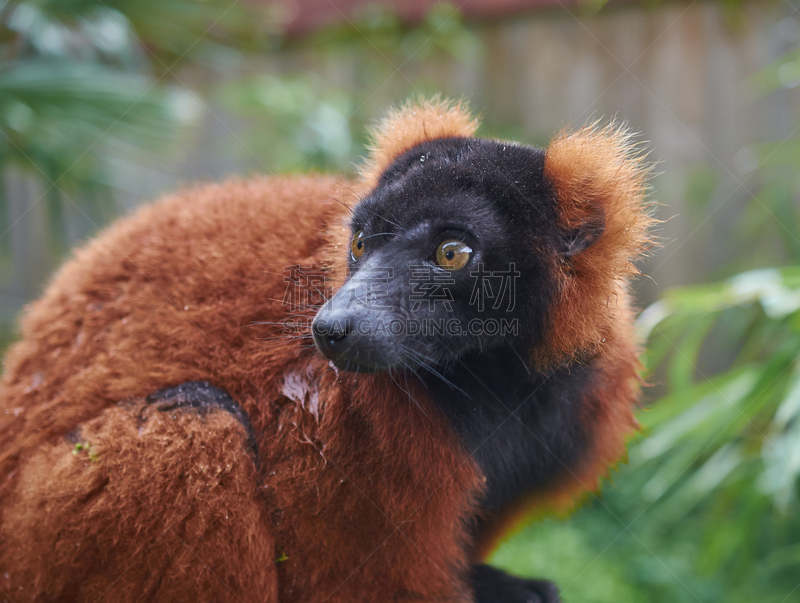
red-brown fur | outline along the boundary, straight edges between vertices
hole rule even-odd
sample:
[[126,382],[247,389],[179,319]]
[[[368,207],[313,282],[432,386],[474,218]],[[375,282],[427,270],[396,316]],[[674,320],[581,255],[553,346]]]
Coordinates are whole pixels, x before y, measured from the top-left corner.
[[[257,179],[199,187],[168,198],[116,224],[76,254],[22,318],[22,338],[7,354],[0,392],[0,590],[9,600],[144,600],[373,601],[388,593],[415,600],[472,600],[463,576],[471,559],[466,528],[484,479],[445,421],[420,388],[406,384],[420,408],[386,376],[337,373],[316,354],[307,337],[281,337],[277,322],[286,318],[284,265],[326,266],[334,285],[342,279],[350,230],[344,225],[349,207],[372,186],[391,159],[425,138],[472,135],[477,124],[461,106],[435,102],[396,111],[379,129],[374,152],[358,182],[325,178]],[[637,366],[625,280],[631,274],[630,261],[644,241],[643,174],[620,133],[592,129],[556,139],[548,151],[547,172],[557,189],[565,223],[579,221],[583,201],[604,204],[608,227],[598,243],[559,270],[563,294],[553,313],[548,345],[531,352],[537,364],[548,365],[591,350],[603,368],[584,418],[594,435],[594,451],[559,490],[534,495],[559,499],[597,488],[599,476],[624,453],[624,436],[636,427],[631,413],[637,392]],[[250,459],[243,428],[226,412],[157,411],[142,401],[153,390],[193,380],[208,380],[241,403],[258,438],[259,473]],[[594,170],[594,178],[577,179],[582,170]],[[313,317],[313,307],[298,312]]]
[[[612,125],[602,128],[592,125],[573,133],[562,133],[551,142],[546,151],[545,176],[555,189],[562,227],[575,228],[589,220],[601,209],[604,219],[604,231],[598,241],[579,254],[554,267],[560,287],[559,297],[554,306],[548,336],[533,353],[538,366],[547,366],[568,361],[587,353],[615,353],[603,349],[616,344],[608,338],[613,332],[630,327],[630,310],[628,302],[628,279],[639,273],[633,262],[646,250],[650,242],[649,230],[653,219],[646,213],[643,203],[650,169],[624,129]],[[631,332],[621,332],[620,340],[631,341]]]
[[437,98],[427,102],[409,103],[398,109],[390,110],[377,126],[370,131],[372,141],[369,156],[361,167],[361,179],[369,189],[377,184],[381,174],[397,157],[407,150],[427,140],[451,137],[473,137],[480,123],[470,113],[464,102],[441,101]]

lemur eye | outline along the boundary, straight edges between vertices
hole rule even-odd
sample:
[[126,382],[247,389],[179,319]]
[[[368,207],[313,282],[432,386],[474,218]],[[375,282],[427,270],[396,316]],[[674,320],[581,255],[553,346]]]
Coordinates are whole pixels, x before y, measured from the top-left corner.
[[441,243],[437,249],[436,254],[436,261],[439,266],[448,270],[455,271],[462,269],[469,261],[472,254],[472,250],[467,244],[462,241],[451,239]]
[[350,250],[351,248],[351,255],[353,260],[358,260],[364,255],[365,249],[364,235],[362,230],[358,230],[354,235],[351,241]]

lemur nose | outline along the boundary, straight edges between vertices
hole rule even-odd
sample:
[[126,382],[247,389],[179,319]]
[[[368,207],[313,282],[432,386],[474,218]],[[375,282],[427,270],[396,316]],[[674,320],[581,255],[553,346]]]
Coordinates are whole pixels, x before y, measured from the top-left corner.
[[330,358],[340,355],[344,349],[344,345],[347,339],[353,332],[353,322],[352,318],[342,313],[334,312],[318,315],[312,323],[312,332],[314,340],[317,346],[324,355]]

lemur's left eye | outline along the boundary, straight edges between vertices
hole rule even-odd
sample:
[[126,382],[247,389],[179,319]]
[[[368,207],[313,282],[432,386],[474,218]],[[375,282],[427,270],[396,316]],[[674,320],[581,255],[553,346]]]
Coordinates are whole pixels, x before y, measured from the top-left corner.
[[364,235],[362,230],[358,230],[354,235],[351,241],[351,255],[353,260],[357,260],[361,258],[364,254],[365,250],[365,246]]
[[448,270],[454,271],[461,270],[469,261],[472,254],[472,250],[467,244],[462,241],[451,239],[443,242],[438,246],[436,253],[436,261],[439,266]]

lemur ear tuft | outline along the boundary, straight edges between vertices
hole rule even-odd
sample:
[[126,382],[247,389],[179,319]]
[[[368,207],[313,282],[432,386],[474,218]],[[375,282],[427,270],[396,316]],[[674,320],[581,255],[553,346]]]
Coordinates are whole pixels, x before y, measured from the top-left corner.
[[611,336],[616,314],[627,305],[629,278],[639,273],[634,264],[651,245],[650,228],[653,222],[647,200],[648,183],[651,167],[627,130],[615,123],[601,128],[595,122],[573,133],[563,132],[554,138],[546,150],[544,174],[554,193],[560,233],[562,255],[553,268],[558,292],[551,311],[550,324],[543,343],[533,353],[538,365],[551,365],[597,352]]
[[430,140],[447,137],[473,137],[479,124],[477,119],[472,116],[465,101],[447,101],[436,96],[431,99],[411,101],[396,109],[392,110],[369,132],[371,140],[369,148],[370,153],[360,170],[364,183],[371,188],[377,185],[381,174],[397,157],[417,144]]

